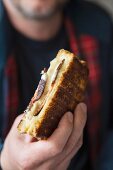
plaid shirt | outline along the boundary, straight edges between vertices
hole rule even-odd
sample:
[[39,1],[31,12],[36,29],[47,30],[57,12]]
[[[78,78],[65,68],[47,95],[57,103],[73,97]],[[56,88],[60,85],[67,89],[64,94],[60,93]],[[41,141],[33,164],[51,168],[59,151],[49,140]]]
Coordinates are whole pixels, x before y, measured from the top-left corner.
[[[101,121],[102,116],[101,113],[102,109],[101,109],[103,102],[103,92],[101,86],[103,78],[103,69],[100,63],[101,43],[99,39],[95,36],[89,33],[80,33],[78,37],[76,30],[76,26],[69,19],[67,20],[66,21],[66,26],[71,50],[77,55],[85,57],[83,58],[88,62],[89,72],[90,70],[89,77],[89,84],[86,102],[87,102],[88,110],[88,115],[87,128],[89,139],[90,156],[92,161],[95,161],[99,150],[102,137],[101,129],[102,125],[102,119]],[[13,53],[11,53],[11,54],[8,58],[7,63],[4,58],[2,60],[2,56],[8,56],[5,54],[0,55],[1,62],[2,61],[4,61],[0,66],[0,73],[1,71],[0,78],[0,84],[1,96],[2,100],[0,101],[0,106],[4,105],[5,110],[1,110],[2,120],[3,121],[5,122],[2,127],[1,136],[5,137],[9,130],[14,120],[17,115],[17,110],[19,103],[18,87],[17,76],[17,69]],[[1,44],[0,48],[3,46],[2,43],[4,44],[8,42],[2,42],[3,40],[3,36],[1,39],[0,45]],[[5,73],[5,77],[3,77],[3,73]],[[109,40],[109,43],[111,43],[111,40]],[[3,22],[3,17],[1,19]],[[5,49],[8,46],[4,47]],[[3,29],[2,32],[4,31]]]

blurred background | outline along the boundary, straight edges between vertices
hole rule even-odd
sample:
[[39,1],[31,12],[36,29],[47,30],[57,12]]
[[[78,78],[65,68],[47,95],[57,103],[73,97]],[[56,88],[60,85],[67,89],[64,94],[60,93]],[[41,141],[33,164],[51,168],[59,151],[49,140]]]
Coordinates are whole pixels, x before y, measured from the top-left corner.
[[95,3],[103,8],[109,13],[112,18],[113,21],[113,0],[84,0],[87,1]]
[[[32,29],[30,29],[30,36],[27,37],[26,31],[23,26],[18,29],[13,28],[11,24],[9,24],[7,16],[5,21],[1,14],[2,9],[0,5],[0,19],[3,18],[3,22],[0,26],[1,33],[3,33],[3,36],[0,35],[0,45],[2,44],[3,49],[0,49],[0,59],[5,56],[7,54],[10,62],[6,65],[0,60],[0,64],[3,63],[4,65],[0,68],[4,67],[8,66],[6,73],[10,75],[8,75],[2,80],[4,85],[4,95],[6,100],[8,95],[10,100],[3,102],[8,105],[8,108],[2,108],[0,112],[5,110],[3,117],[4,122],[3,133],[1,129],[2,119],[0,119],[0,134],[7,134],[4,129],[9,130],[16,115],[11,113],[20,113],[26,106],[33,94],[33,93],[37,86],[40,76],[38,78],[36,73],[40,73],[40,70],[46,66],[48,67],[49,61],[53,59],[59,49],[64,48],[72,50],[71,47],[75,43],[77,38],[77,43],[76,47],[80,53],[82,57],[87,57],[89,64],[90,62],[91,76],[91,86],[89,90],[90,95],[91,99],[91,108],[88,114],[88,120],[87,133],[84,139],[84,144],[79,153],[72,161],[72,163],[68,169],[72,168],[76,166],[76,170],[92,170],[90,166],[94,167],[95,160],[99,157],[99,163],[97,161],[97,167],[99,165],[99,169],[96,168],[96,170],[113,170],[113,114],[110,113],[113,111],[113,104],[111,103],[113,99],[113,89],[111,86],[111,82],[113,85],[113,77],[111,78],[111,71],[113,76],[113,70],[111,70],[111,66],[113,63],[113,0],[77,0],[72,0],[72,6],[73,8],[72,13],[75,14],[70,17],[73,17],[71,28],[75,23],[75,34],[68,36],[67,27],[65,32],[64,29],[64,25],[54,39],[51,39],[51,41],[43,42],[44,40],[40,42],[40,37],[36,40],[31,38]],[[16,67],[15,62],[18,66],[19,74],[19,89],[21,94],[18,93],[18,87],[16,90],[15,86],[17,77],[15,79],[16,73]],[[100,145],[103,145],[104,139],[106,143],[106,139],[110,140],[110,144],[106,144],[105,147],[103,146],[101,155],[97,155]],[[15,48],[12,50],[17,52],[10,57],[9,53],[11,51],[9,48]],[[13,95],[17,97],[15,106],[13,109]],[[99,8],[97,6],[101,7],[111,17],[111,19]],[[18,96],[21,97],[21,103],[18,109]],[[48,6],[47,2],[51,2],[54,0],[46,0],[44,7]],[[108,139],[108,134],[109,130],[112,131],[112,135]],[[109,169],[102,169],[108,164]],[[16,19],[15,20],[16,24],[18,21],[19,25],[23,25]],[[69,28],[68,33],[73,32],[73,27],[71,31]],[[29,2],[24,0],[27,4],[30,8]],[[76,4],[77,1],[83,2],[84,3]],[[0,106],[4,105],[1,104],[3,100],[0,99]],[[109,160],[111,160],[112,165],[109,166]],[[89,2],[96,5],[92,5],[84,2]],[[47,30],[48,27],[46,26],[43,30]],[[7,94],[8,90],[12,92],[12,93]],[[21,2],[18,0],[12,0],[16,2]],[[73,37],[75,37],[75,41],[73,44]],[[71,39],[72,37],[72,42],[67,42]],[[54,25],[52,23],[52,30],[54,30],[53,27]],[[74,5],[77,5],[76,9],[74,7]],[[18,31],[22,29],[22,33]],[[12,60],[16,58],[16,62]],[[27,27],[30,28],[31,24]],[[2,140],[1,141],[1,148],[2,146]],[[14,91],[12,90],[14,85]],[[95,89],[96,93],[93,93]],[[88,161],[92,159],[92,162]],[[30,4],[32,1],[29,0]],[[73,5],[74,1],[76,3]],[[9,42],[11,38],[11,43]],[[11,89],[8,87],[12,87]],[[0,137],[2,139],[2,135]],[[33,36],[34,39],[34,33]]]

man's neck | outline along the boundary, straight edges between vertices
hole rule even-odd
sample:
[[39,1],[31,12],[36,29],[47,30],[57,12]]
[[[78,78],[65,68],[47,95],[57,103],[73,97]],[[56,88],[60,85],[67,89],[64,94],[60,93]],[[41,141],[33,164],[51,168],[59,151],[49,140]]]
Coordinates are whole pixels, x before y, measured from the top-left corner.
[[57,13],[52,17],[50,19],[41,21],[37,21],[29,19],[27,19],[20,14],[13,6],[9,0],[5,0],[3,1],[8,14],[10,20],[15,29],[19,31],[21,33],[27,37],[35,40],[39,40],[43,41],[48,40],[55,36],[59,30],[61,26],[62,20],[62,13]]

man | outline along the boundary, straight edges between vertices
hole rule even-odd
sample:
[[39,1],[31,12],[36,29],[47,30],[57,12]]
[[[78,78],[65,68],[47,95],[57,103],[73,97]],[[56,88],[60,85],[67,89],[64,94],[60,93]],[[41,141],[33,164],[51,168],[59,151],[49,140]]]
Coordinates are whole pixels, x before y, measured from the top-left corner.
[[[84,169],[88,170],[89,152],[93,163],[96,159],[98,148],[98,137],[100,140],[100,132],[103,139],[107,127],[108,121],[108,114],[110,113],[111,101],[110,95],[111,91],[111,81],[110,83],[111,72],[110,68],[111,57],[109,61],[107,56],[112,54],[109,48],[111,45],[112,26],[109,17],[105,13],[94,6],[94,9],[91,5],[79,4],[73,4],[66,9],[65,5],[68,6],[66,0],[26,0],[4,0],[1,2],[1,13],[0,20],[1,18],[0,37],[0,83],[0,102],[1,108],[0,112],[1,116],[0,128],[1,132],[0,136],[5,136],[12,124],[12,120],[16,117],[15,113],[21,113],[26,107],[38,83],[40,70],[49,65],[49,61],[56,56],[57,51],[62,48],[70,50],[87,60],[90,71],[90,79],[87,103],[89,112],[88,117],[88,126],[86,134],[83,148],[80,151],[70,165],[70,169],[74,169],[78,170]],[[46,141],[33,142],[33,139],[25,135],[19,135],[16,128],[21,116],[16,119],[5,141],[1,156],[1,165],[4,170],[27,169],[67,169],[74,154],[76,154],[81,145],[83,136],[83,130],[86,120],[86,107],[82,102],[77,108],[73,116],[70,112],[65,114],[52,136]],[[103,122],[100,122],[102,115],[104,118]],[[93,29],[95,25],[97,28]],[[95,19],[91,17],[97,17]],[[101,19],[103,16],[103,22]],[[101,89],[99,87],[103,85]]]

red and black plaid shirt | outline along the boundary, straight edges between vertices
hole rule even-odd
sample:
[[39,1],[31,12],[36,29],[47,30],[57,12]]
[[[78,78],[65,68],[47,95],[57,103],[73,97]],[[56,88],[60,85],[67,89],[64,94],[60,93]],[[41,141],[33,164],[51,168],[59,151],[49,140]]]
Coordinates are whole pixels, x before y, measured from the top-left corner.
[[[99,50],[98,41],[92,36],[88,35],[84,35],[84,34],[77,37],[76,36],[76,31],[71,22],[70,19],[66,19],[66,27],[70,45],[70,48],[72,52],[79,56],[80,54],[79,48],[80,49],[81,48],[83,56],[84,56],[86,61],[87,61],[89,69],[89,87],[87,95],[88,116],[87,127],[89,138],[90,153],[92,160],[95,160],[97,154],[99,149],[100,140],[100,112],[99,112],[101,101],[101,92],[99,84],[100,84],[101,72],[98,60],[99,54]],[[6,135],[10,128],[16,116],[17,110],[19,103],[18,87],[17,76],[17,70],[15,61],[13,56],[10,56],[8,62],[7,61],[6,73],[8,80],[8,91],[7,102],[8,120],[4,133]],[[78,39],[79,38],[79,45],[78,43]]]

